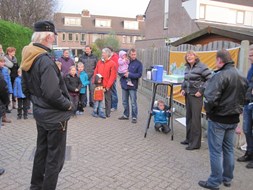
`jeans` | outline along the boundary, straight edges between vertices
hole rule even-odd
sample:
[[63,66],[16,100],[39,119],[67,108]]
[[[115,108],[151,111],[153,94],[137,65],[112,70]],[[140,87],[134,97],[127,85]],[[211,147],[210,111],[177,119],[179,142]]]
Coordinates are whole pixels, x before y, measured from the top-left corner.
[[252,123],[253,115],[253,111],[248,109],[248,106],[246,105],[244,106],[243,115],[243,131],[245,135],[247,144],[247,150],[249,153],[253,153],[253,131],[252,133],[253,127],[252,128],[253,121]]
[[137,118],[138,113],[137,100],[137,90],[128,90],[122,89],[122,100],[124,109],[124,113],[123,111],[124,116],[129,117],[129,96],[131,101],[132,114],[132,118]]
[[111,88],[111,108],[117,109],[118,105],[118,98],[116,86],[116,79]]
[[64,162],[66,145],[67,121],[56,124],[37,124],[37,146],[34,159],[32,174],[30,190],[55,190],[57,183],[59,174],[63,166]]
[[208,184],[212,186],[213,187],[218,187],[222,182],[226,182],[229,183],[233,179],[234,163],[234,143],[235,129],[237,126],[237,124],[224,124],[216,122],[209,120],[208,123],[208,144],[210,157],[211,173],[210,177],[208,179]]
[[94,101],[93,112],[98,115],[100,116],[104,116],[104,114],[102,106],[103,106],[102,101]]

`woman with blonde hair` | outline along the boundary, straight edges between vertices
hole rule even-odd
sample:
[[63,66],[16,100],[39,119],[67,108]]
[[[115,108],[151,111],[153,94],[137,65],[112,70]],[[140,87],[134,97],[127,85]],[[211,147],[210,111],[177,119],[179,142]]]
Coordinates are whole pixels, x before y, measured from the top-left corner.
[[211,78],[211,72],[206,65],[202,63],[197,55],[194,51],[190,50],[186,52],[185,59],[186,63],[185,65],[186,67],[184,76],[184,80],[181,87],[181,95],[185,96],[186,108],[186,139],[180,143],[188,146],[185,150],[190,150],[199,149],[201,146],[201,137],[202,133],[201,128],[201,113],[203,102],[203,95],[205,88],[205,84],[208,79]]

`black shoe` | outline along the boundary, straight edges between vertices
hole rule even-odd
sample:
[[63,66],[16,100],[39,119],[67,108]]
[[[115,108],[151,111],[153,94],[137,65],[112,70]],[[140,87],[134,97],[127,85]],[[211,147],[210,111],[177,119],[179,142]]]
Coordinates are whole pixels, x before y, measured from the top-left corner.
[[137,123],[137,119],[136,118],[132,118],[132,123],[135,123],[133,124]]
[[184,149],[189,150],[194,150],[199,149],[201,148],[193,147],[189,147],[189,146]]
[[11,110],[8,109],[4,111],[7,113],[11,113]]
[[245,162],[253,160],[253,154],[249,154],[246,150],[245,156],[244,154],[243,156],[238,158],[237,161],[240,162]]
[[89,106],[92,107],[95,105],[91,102],[90,104],[89,102]]
[[129,118],[123,115],[124,116],[122,116],[117,119],[122,120],[129,120]]
[[163,133],[167,134],[172,130],[169,128],[163,128],[162,131]]
[[27,119],[29,118],[26,116],[24,116],[25,121]]
[[208,185],[207,181],[199,181],[198,184],[200,186],[207,189],[215,190],[219,190],[219,187],[213,187],[209,185]]
[[186,140],[181,142],[180,143],[184,145],[188,145],[190,143]]
[[226,187],[231,187],[231,183],[229,182],[225,182],[224,180],[223,185]]
[[18,116],[17,119],[18,120],[22,119],[22,116]]
[[3,168],[0,168],[0,175],[2,175],[5,171]]
[[246,166],[246,168],[251,169],[253,169],[253,162],[249,162]]

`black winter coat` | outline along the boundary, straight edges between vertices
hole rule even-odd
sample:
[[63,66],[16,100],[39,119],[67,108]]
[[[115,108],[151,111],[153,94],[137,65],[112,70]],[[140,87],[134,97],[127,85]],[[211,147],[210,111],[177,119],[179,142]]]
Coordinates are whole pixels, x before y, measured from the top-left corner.
[[2,72],[0,68],[0,117],[2,117],[2,114],[5,110],[6,105],[10,104],[9,103],[9,98],[8,87],[6,81],[4,79],[4,75],[3,77]]
[[[206,89],[204,93],[205,100],[204,102],[204,106],[208,116],[212,119],[222,123],[230,123],[231,119],[238,117],[239,122],[239,116],[242,112],[243,105],[245,100],[245,96],[247,88],[247,79],[241,75],[238,71],[234,66],[234,62],[227,62],[223,67],[216,71],[212,77],[207,83]],[[225,118],[227,116],[232,116],[229,121],[227,117],[223,122],[221,117]]]
[[90,55],[85,54],[83,55],[79,58],[79,62],[82,62],[84,65],[84,70],[88,75],[89,80],[93,77],[94,71],[96,67],[98,60],[96,56],[92,54]]
[[185,64],[186,67],[184,76],[184,80],[182,84],[181,89],[185,91],[187,94],[194,95],[198,92],[201,92],[199,93],[203,94],[205,89],[206,84],[205,84],[207,80],[211,78],[211,72],[207,67],[207,66],[199,61],[197,61],[193,66],[193,67],[188,63]]
[[[26,96],[30,98],[33,104],[33,111],[34,117],[38,123],[45,124],[56,124],[67,120],[71,117],[72,112],[68,110],[71,105],[70,98],[65,84],[60,71],[56,65],[52,60],[49,53],[50,49],[40,44],[35,44],[24,47],[23,52],[28,52],[27,55],[23,53],[23,59],[29,58],[34,51],[35,48],[42,51],[48,51],[45,53],[41,54],[35,58],[30,69],[26,72],[22,67],[23,73],[23,78],[22,83],[23,91]],[[24,60],[24,65],[26,62]]]
[[[69,74],[67,74],[65,78],[64,77],[65,83],[70,94],[71,95],[75,95],[79,94],[79,92],[82,86],[82,84],[79,77],[78,78],[76,74],[75,77],[74,77]],[[75,91],[75,89],[78,89],[78,92]]]

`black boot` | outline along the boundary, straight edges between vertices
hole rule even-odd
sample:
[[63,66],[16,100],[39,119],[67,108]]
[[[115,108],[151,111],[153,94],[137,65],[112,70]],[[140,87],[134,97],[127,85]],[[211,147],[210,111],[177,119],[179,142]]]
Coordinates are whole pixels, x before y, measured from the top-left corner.
[[243,154],[243,156],[238,158],[237,161],[239,162],[243,162],[252,161],[253,159],[253,153],[249,153],[247,150],[244,156]]

